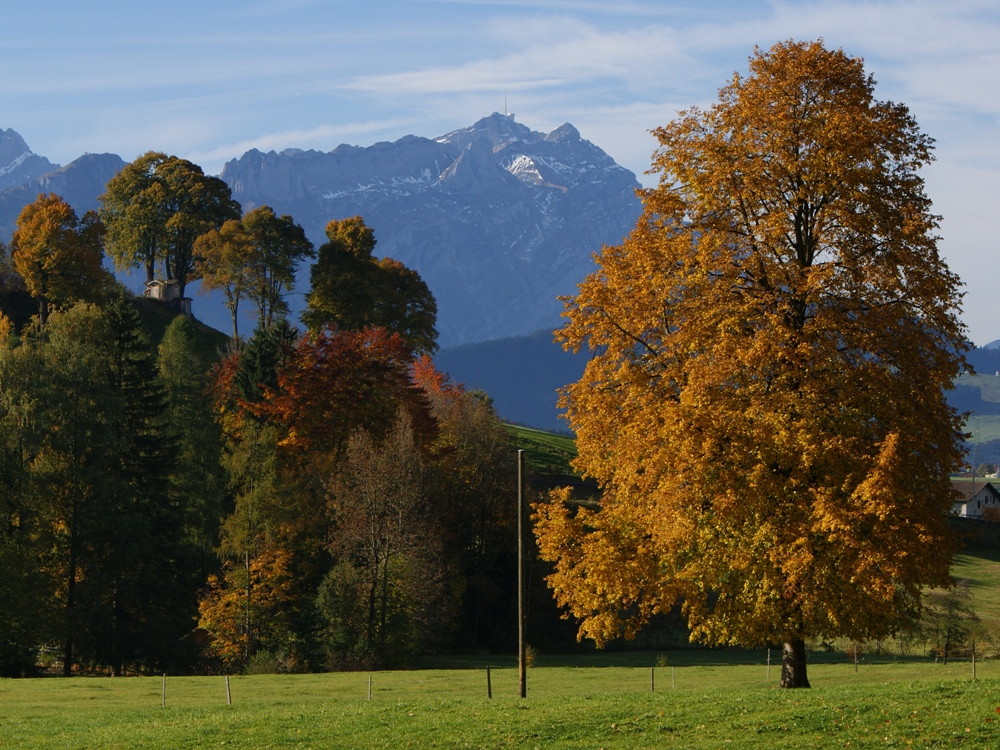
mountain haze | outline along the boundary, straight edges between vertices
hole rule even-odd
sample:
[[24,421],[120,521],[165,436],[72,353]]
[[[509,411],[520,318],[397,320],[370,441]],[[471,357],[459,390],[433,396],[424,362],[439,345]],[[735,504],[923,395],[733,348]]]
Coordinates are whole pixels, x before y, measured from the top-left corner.
[[[317,246],[325,242],[325,226],[332,220],[361,215],[377,236],[376,256],[394,258],[419,272],[437,299],[440,340],[442,347],[521,335],[558,326],[561,307],[556,296],[575,293],[576,286],[593,267],[592,254],[606,244],[617,244],[630,231],[640,211],[636,177],[567,123],[548,133],[535,132],[508,115],[493,114],[470,126],[433,138],[408,135],[398,140],[366,146],[341,145],[328,152],[292,149],[264,153],[254,149],[227,163],[221,175],[245,211],[267,203],[279,214],[290,214]],[[9,240],[20,210],[43,192],[57,192],[80,214],[95,207],[106,183],[126,163],[114,154],[86,154],[63,168],[31,152],[23,138],[11,129],[0,131],[0,240]],[[230,324],[220,296],[194,293],[194,315],[223,330]],[[294,319],[304,307],[310,278],[308,265],[300,269],[295,292],[289,299]]]
[[[324,241],[324,226],[331,220],[360,214],[376,234],[378,257],[392,257],[419,272],[438,301],[438,325],[442,346],[528,334],[558,325],[561,306],[556,296],[575,293],[576,286],[593,267],[592,254],[606,244],[617,244],[633,227],[640,210],[637,179],[568,123],[546,134],[530,130],[509,115],[493,114],[472,125],[433,139],[408,136],[394,142],[362,147],[342,145],[329,152],[290,150],[266,153],[251,151],[225,165],[221,175],[245,210],[264,204],[294,217],[318,245]],[[299,288],[308,289],[308,272],[302,273]]]
[[0,191],[0,238],[9,239],[15,228],[18,215],[23,207],[31,203],[42,193],[56,193],[69,203],[80,217],[88,210],[99,209],[99,197],[104,191],[106,183],[126,164],[119,156],[112,154],[85,154],[64,167],[51,164],[51,169],[20,184]]

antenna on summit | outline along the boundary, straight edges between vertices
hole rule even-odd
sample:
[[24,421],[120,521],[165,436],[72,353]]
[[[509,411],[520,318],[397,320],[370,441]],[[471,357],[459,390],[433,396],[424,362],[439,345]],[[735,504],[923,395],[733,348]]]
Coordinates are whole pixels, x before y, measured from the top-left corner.
[[510,112],[508,108],[507,97],[507,92],[505,89],[504,98],[504,116],[508,118],[513,118],[513,113]]

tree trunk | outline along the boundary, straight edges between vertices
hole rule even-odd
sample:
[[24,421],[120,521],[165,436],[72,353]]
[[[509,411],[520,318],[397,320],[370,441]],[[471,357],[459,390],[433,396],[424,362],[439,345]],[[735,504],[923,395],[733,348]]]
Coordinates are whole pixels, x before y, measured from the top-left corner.
[[[68,521],[69,535],[69,554],[66,584],[67,584],[63,650],[63,675],[67,677],[71,676],[74,659],[74,638],[77,626],[76,601],[76,582],[78,562],[77,548],[79,500],[74,494],[71,501]],[[76,492],[76,488],[72,488],[71,492]]]
[[120,588],[117,583],[113,586],[112,607],[112,634],[110,658],[111,676],[118,677],[123,675],[124,651],[123,643],[125,626],[123,622],[124,618],[123,608],[121,604]]
[[63,646],[63,675],[67,677],[71,676],[74,657],[74,636],[76,623],[75,608],[76,574],[76,557],[75,542],[71,535],[69,567],[67,578],[67,587],[65,621],[65,630]]
[[783,644],[782,667],[780,687],[785,688],[810,688],[807,676],[807,667],[805,645],[804,640],[794,638]]

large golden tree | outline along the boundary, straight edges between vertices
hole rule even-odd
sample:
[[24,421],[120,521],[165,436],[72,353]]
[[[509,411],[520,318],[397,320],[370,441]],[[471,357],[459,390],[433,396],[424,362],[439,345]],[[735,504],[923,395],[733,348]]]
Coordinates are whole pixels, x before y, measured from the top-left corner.
[[893,632],[919,607],[921,586],[945,584],[953,548],[945,515],[952,499],[948,475],[962,460],[961,421],[944,399],[967,345],[959,315],[960,283],[937,253],[936,222],[918,170],[931,160],[931,144],[903,105],[877,100],[862,61],[814,42],[786,42],[753,54],[748,76],[735,75],[710,109],[691,109],[655,132],[660,144],[652,165],[660,184],[644,194],[645,213],[624,243],[601,251],[597,269],[566,304],[567,325],[557,334],[569,348],[594,350],[582,379],[565,390],[564,401],[579,443],[579,468],[604,488],[599,510],[574,510],[562,501],[539,506],[536,527],[542,554],[555,564],[549,580],[561,605],[581,621],[580,634],[598,641],[633,633],[648,618],[682,601],[694,638],[712,644],[784,644],[782,686],[806,686],[805,640],[814,636],[870,639]]

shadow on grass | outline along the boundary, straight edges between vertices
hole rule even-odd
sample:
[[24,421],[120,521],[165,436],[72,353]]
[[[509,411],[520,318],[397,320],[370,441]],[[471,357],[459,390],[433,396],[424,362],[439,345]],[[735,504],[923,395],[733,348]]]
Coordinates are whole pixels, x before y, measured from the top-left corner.
[[[586,654],[538,654],[534,660],[534,666],[571,668],[677,666],[742,666],[763,665],[768,663],[768,649],[747,650],[741,649],[708,649],[686,648],[655,651],[611,651]],[[517,668],[517,655],[494,655],[458,655],[424,656],[414,666],[418,669],[480,669],[486,666]],[[929,661],[926,656],[903,656],[896,654],[865,653],[862,659],[865,664],[918,663]],[[847,655],[837,650],[815,650],[809,652],[809,663],[814,664],[842,664],[851,661]],[[770,663],[777,666],[781,664],[781,648],[771,648]]]

